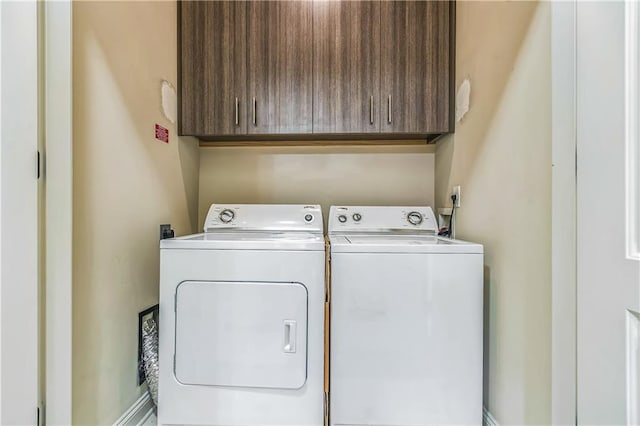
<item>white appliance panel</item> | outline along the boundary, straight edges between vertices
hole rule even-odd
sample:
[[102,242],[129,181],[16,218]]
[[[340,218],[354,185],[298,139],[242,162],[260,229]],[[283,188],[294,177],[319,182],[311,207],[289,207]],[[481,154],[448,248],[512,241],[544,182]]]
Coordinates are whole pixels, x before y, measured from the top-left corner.
[[325,253],[323,249],[298,251],[264,250],[220,250],[165,248],[160,251],[160,317],[172,319],[175,311],[175,297],[177,285],[185,281],[258,282],[293,282],[304,283],[308,293],[307,334],[307,381],[300,389],[256,388],[225,386],[183,385],[176,380],[173,367],[173,356],[176,351],[176,324],[174,320],[160,320],[160,376],[158,418],[159,424],[168,425],[267,426],[321,426],[323,422],[324,299],[325,295],[324,270]]
[[176,330],[175,377],[181,383],[187,385],[205,385],[297,389],[302,387],[306,380],[307,364],[307,291],[303,284],[296,283],[243,282],[186,281],[177,286],[176,303]]
[[323,250],[325,245],[323,233],[301,232],[281,232],[277,231],[261,232],[236,232],[230,231],[224,232],[218,231],[191,235],[169,239],[161,240],[160,245],[161,249],[182,249],[205,250],[293,250],[297,251],[316,250]]
[[439,229],[432,208],[427,206],[331,206],[328,221],[328,234],[361,233],[381,233],[393,231],[407,232],[416,234],[421,233],[435,235]]
[[320,205],[284,205],[234,204],[211,204],[204,225],[204,232],[212,232],[224,230],[233,230],[237,232],[260,230],[258,231],[305,231],[323,233],[323,219]]
[[336,253],[332,255],[331,360],[331,425],[421,426],[453,424],[480,425],[482,417],[482,390],[483,254],[432,254]]

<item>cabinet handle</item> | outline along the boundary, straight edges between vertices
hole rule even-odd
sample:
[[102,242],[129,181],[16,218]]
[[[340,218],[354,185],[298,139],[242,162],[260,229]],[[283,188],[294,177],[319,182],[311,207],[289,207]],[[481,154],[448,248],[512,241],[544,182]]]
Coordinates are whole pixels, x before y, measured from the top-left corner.
[[235,99],[235,125],[238,126],[239,126],[239,101],[237,97]]
[[392,97],[390,94],[388,97],[388,123],[391,124],[392,122]]
[[253,97],[253,124],[256,125],[257,123],[257,104],[256,99],[257,98]]
[[374,100],[373,96],[370,96],[370,124],[374,124]]

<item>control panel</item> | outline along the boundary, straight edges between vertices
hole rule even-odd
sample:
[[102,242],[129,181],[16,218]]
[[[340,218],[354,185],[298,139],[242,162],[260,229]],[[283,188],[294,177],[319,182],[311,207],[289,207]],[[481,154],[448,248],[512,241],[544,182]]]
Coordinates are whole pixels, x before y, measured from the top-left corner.
[[323,232],[323,220],[320,205],[270,205],[248,204],[211,204],[204,225],[204,232],[211,232],[228,229],[254,231],[300,231]]
[[403,231],[421,233],[437,233],[437,223],[432,208],[427,206],[407,207],[400,206],[396,207],[380,206],[332,206],[329,215],[329,233],[368,232],[374,233],[381,232]]

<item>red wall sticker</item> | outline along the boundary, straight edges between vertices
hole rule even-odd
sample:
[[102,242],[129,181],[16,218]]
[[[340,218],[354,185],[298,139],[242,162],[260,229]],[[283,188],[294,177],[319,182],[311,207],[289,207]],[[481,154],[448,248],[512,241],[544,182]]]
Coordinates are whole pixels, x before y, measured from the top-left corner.
[[156,123],[155,126],[155,138],[166,143],[169,143],[169,130],[166,128]]

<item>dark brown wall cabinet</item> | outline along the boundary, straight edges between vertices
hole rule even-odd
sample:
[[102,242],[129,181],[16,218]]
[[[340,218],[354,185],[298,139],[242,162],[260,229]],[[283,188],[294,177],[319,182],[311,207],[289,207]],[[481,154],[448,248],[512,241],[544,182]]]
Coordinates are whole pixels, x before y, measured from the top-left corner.
[[381,62],[382,66],[381,79],[381,95],[386,104],[381,131],[387,133],[440,133],[453,132],[451,105],[453,90],[453,74],[451,41],[450,36],[452,29],[452,9],[450,3],[438,1],[382,1],[381,22]]
[[246,2],[225,1],[181,2],[180,27],[181,53],[178,59],[180,74],[180,93],[179,134],[202,136],[209,135],[245,135],[247,131],[246,109],[247,95],[246,56],[246,12],[247,6]]
[[247,23],[248,45],[247,55],[248,77],[247,83],[250,107],[249,115],[251,119],[248,129],[248,134],[303,134],[312,132],[313,119],[312,110],[313,105],[312,78],[312,1],[251,1],[246,4],[249,11]]
[[431,1],[228,1],[210,2],[180,1],[179,40],[180,102],[179,133],[207,140],[314,138],[389,139],[410,137],[431,140],[442,134],[453,132],[453,120],[455,4],[451,2]]
[[314,124],[313,129],[315,133],[380,133],[380,1],[316,1],[314,5],[314,47],[313,51],[314,73]]

